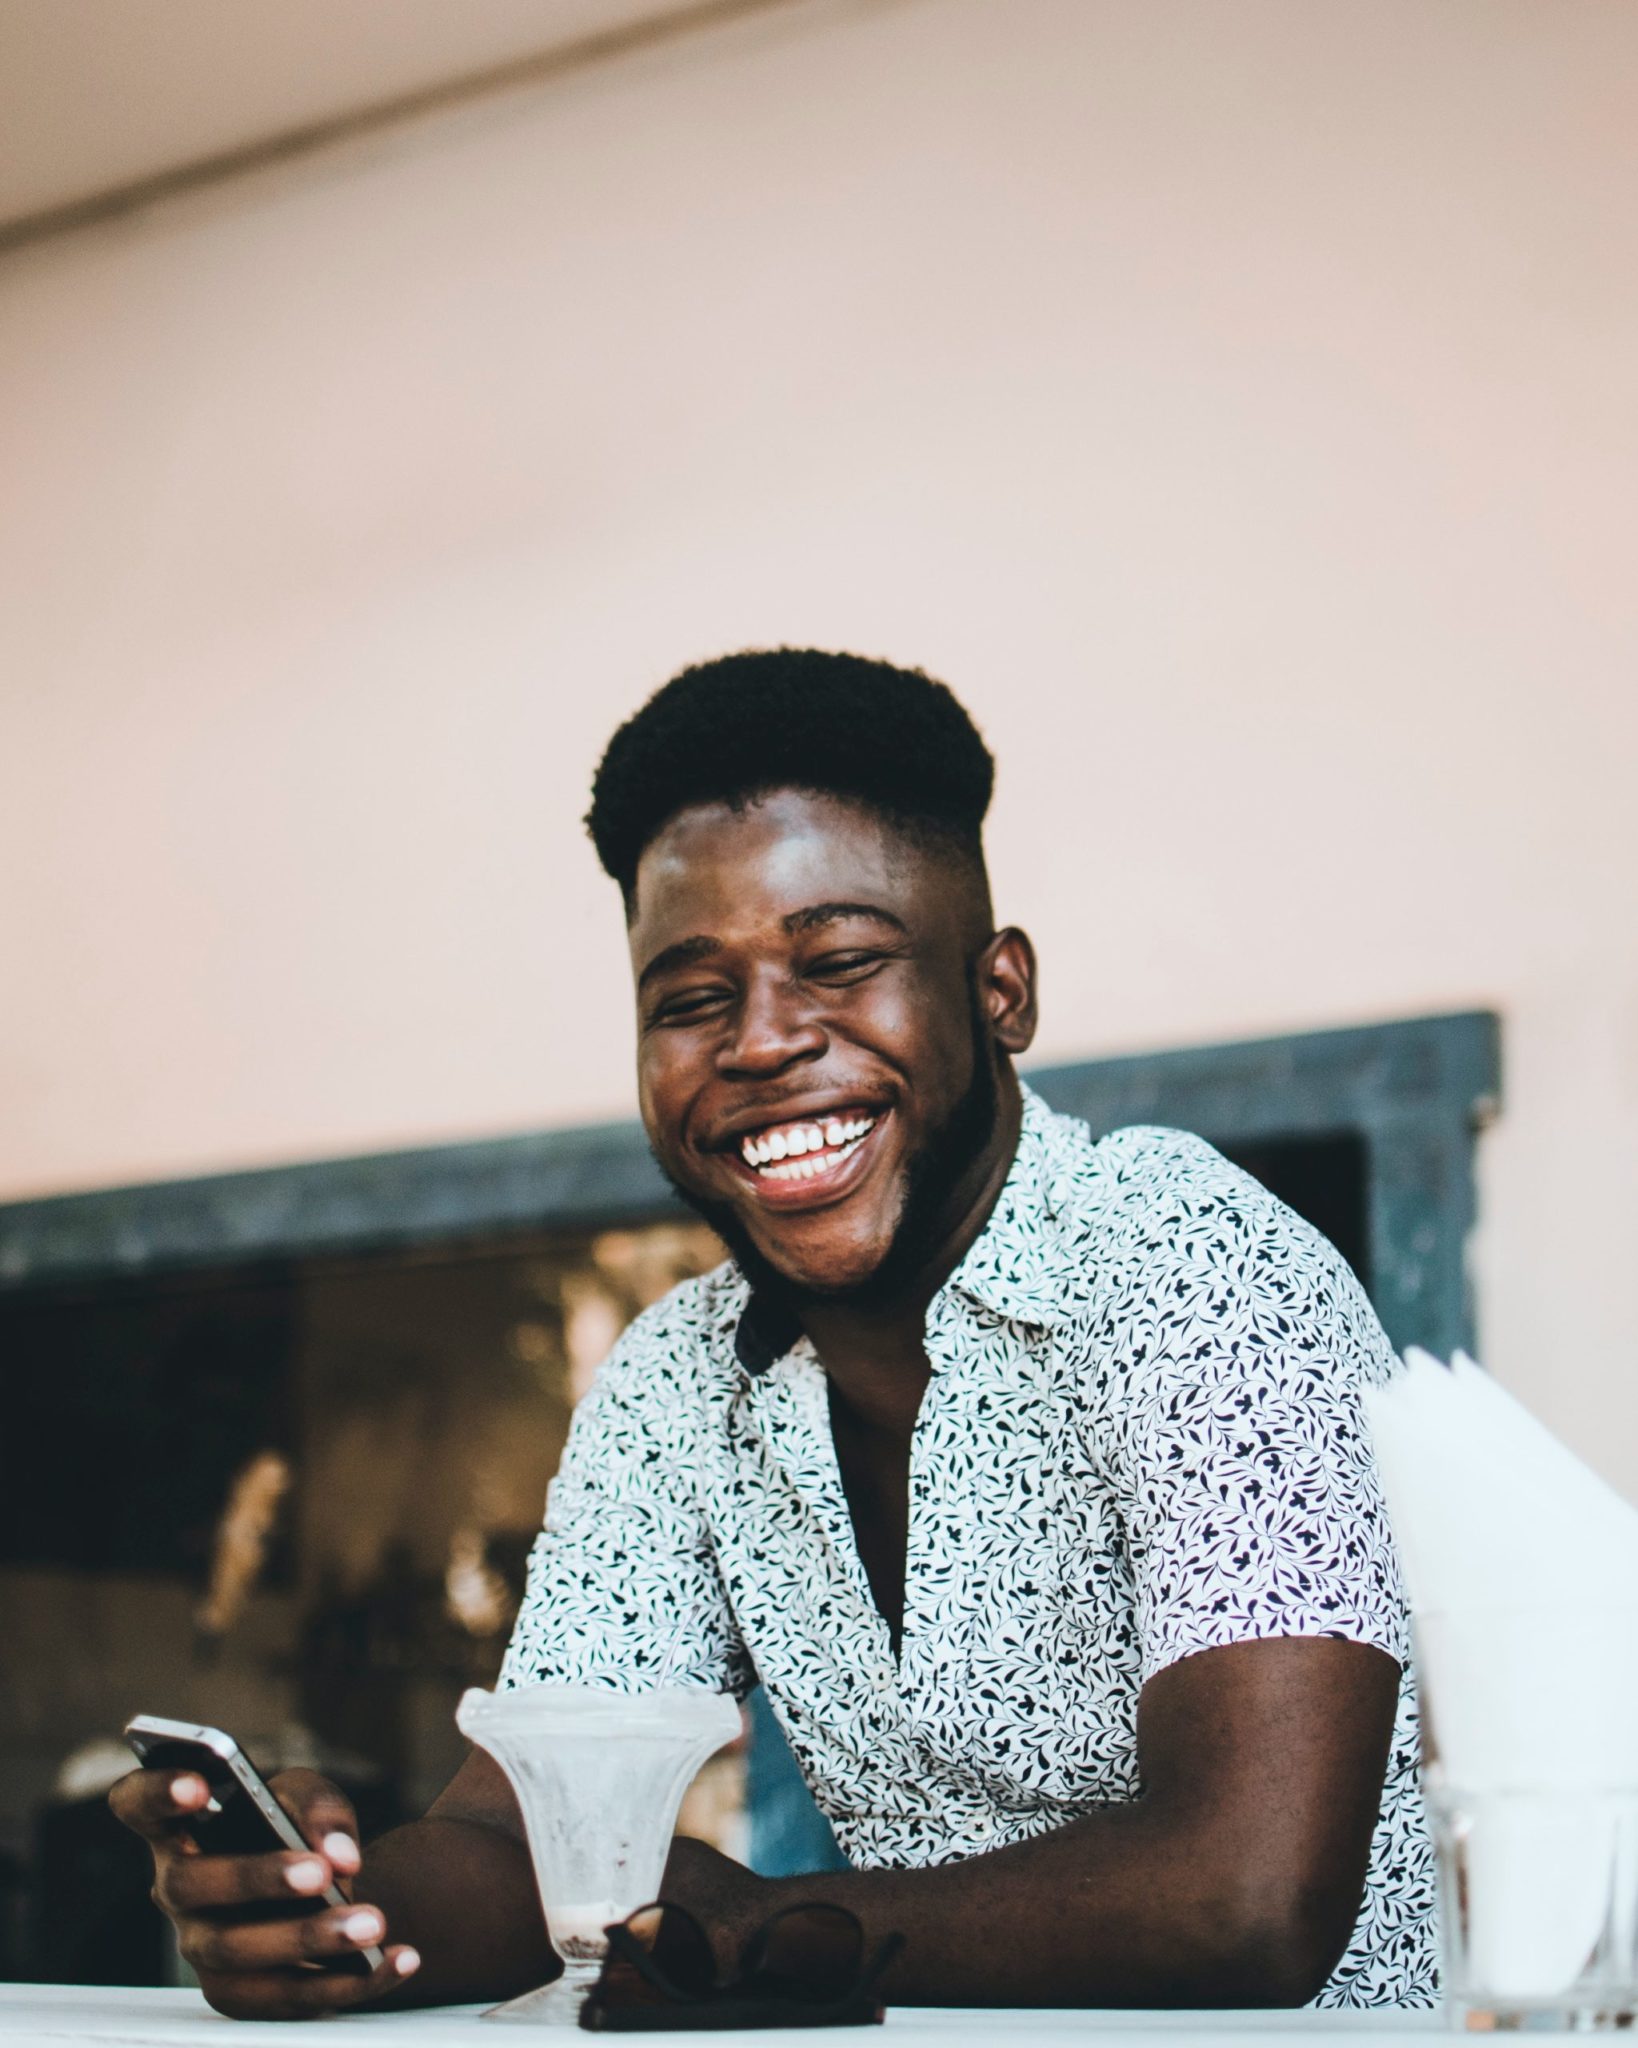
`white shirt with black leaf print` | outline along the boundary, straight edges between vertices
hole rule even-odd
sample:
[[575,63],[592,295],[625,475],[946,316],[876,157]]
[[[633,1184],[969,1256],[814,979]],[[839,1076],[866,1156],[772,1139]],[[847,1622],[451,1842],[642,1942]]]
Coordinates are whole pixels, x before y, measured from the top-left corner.
[[1026,1089],[1021,1144],[992,1217],[927,1314],[930,1379],[913,1440],[902,1652],[897,1657],[860,1563],[833,1448],[824,1373],[807,1338],[767,1340],[767,1315],[732,1264],[676,1289],[627,1330],[576,1413],[500,1683],[587,1682],[636,1690],[669,1660],[673,1679],[745,1692],[759,1678],[842,1848],[859,1867],[936,1865],[1040,1833],[1139,1790],[1133,1729],[1139,1688],[1172,1661],[1224,1643],[1328,1635],[1377,1645],[1402,1665],[1399,1709],[1362,1908],[1346,1953],[1316,2003],[1324,2008],[1428,2005],[1435,1996],[1432,1859],[1417,1779],[1418,1732],[1404,1599],[1357,1390],[1393,1370],[1392,1352],[1354,1276],[1323,1237],[1195,1136],[1143,1126],[1095,1139]]

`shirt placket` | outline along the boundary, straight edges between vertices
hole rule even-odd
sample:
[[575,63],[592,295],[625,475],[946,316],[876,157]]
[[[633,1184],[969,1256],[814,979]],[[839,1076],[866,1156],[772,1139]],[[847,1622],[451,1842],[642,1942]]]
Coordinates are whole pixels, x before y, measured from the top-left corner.
[[951,1496],[945,1443],[963,1397],[963,1369],[969,1355],[971,1335],[963,1305],[946,1290],[936,1296],[928,1311],[925,1341],[931,1374],[912,1436],[901,1650],[896,1676],[899,1693],[907,1713],[938,1711],[953,1656],[959,1656],[959,1646],[949,1641],[948,1615],[940,1628],[930,1621],[938,1583],[948,1583],[954,1562],[966,1550],[965,1504]]
[[[857,1545],[836,1454],[828,1406],[828,1381],[810,1342],[804,1337],[758,1388],[771,1450],[796,1491],[800,1505],[821,1534],[838,1612],[846,1624],[838,1629],[838,1645],[849,1655],[850,1677],[880,1709],[890,1706],[898,1682],[889,1628],[876,1605]],[[854,1666],[852,1652],[862,1644],[867,1654]]]

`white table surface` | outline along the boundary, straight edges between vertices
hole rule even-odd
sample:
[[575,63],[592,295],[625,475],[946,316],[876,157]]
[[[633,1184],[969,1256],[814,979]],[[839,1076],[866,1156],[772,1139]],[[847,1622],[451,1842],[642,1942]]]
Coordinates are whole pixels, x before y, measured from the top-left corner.
[[[404,2048],[528,2048],[528,2031],[482,2023],[479,2006],[456,2006],[397,2013],[355,2014],[313,2022],[241,2022],[214,2014],[196,1991],[182,1990],[0,1984],[0,2042],[7,2048],[38,2048],[65,2043],[109,2044],[113,2048],[249,2048],[257,2037],[306,2038],[310,2048],[332,2040],[336,2028],[365,2029],[404,2038]],[[1342,2034],[1424,2035],[1446,2031],[1442,2015],[1429,2011],[1361,2013],[1261,2012],[1157,2013],[894,2008],[886,2021],[904,2048],[973,2048],[1027,2036],[1050,2036],[1055,2048],[1095,2038],[1100,2048],[1163,2048],[1156,2035],[1182,2042],[1232,2036],[1234,2048],[1316,2048]],[[813,2030],[694,2034],[679,2038],[704,2048],[817,2048]],[[358,2048],[389,2048],[380,2038]],[[552,2029],[542,2032],[563,2041],[568,2034]]]

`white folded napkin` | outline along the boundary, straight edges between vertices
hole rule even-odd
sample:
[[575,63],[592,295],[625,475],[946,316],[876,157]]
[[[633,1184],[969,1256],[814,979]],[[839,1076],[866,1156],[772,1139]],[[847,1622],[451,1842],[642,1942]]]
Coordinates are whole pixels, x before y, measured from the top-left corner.
[[1549,1998],[1575,1980],[1604,1931],[1612,1906],[1631,1914],[1630,1827],[1621,1821],[1638,1789],[1638,1513],[1465,1355],[1448,1367],[1412,1349],[1400,1375],[1365,1394],[1378,1461],[1412,1606],[1424,1715],[1443,1793],[1466,1814],[1465,1871],[1470,1968],[1481,1989],[1496,1997]]
[[1573,1604],[1589,1606],[1638,1598],[1638,1512],[1470,1359],[1460,1352],[1449,1369],[1414,1347],[1405,1353],[1405,1368],[1385,1385],[1365,1391],[1384,1489],[1415,1611]]

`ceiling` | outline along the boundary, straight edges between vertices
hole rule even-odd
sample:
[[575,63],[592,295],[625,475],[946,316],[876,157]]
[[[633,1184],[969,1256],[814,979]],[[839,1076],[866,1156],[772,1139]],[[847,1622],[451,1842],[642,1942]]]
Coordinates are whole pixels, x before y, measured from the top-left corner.
[[696,11],[687,0],[273,0],[0,0],[0,228],[79,204],[199,162],[392,102],[402,97],[635,24]]

